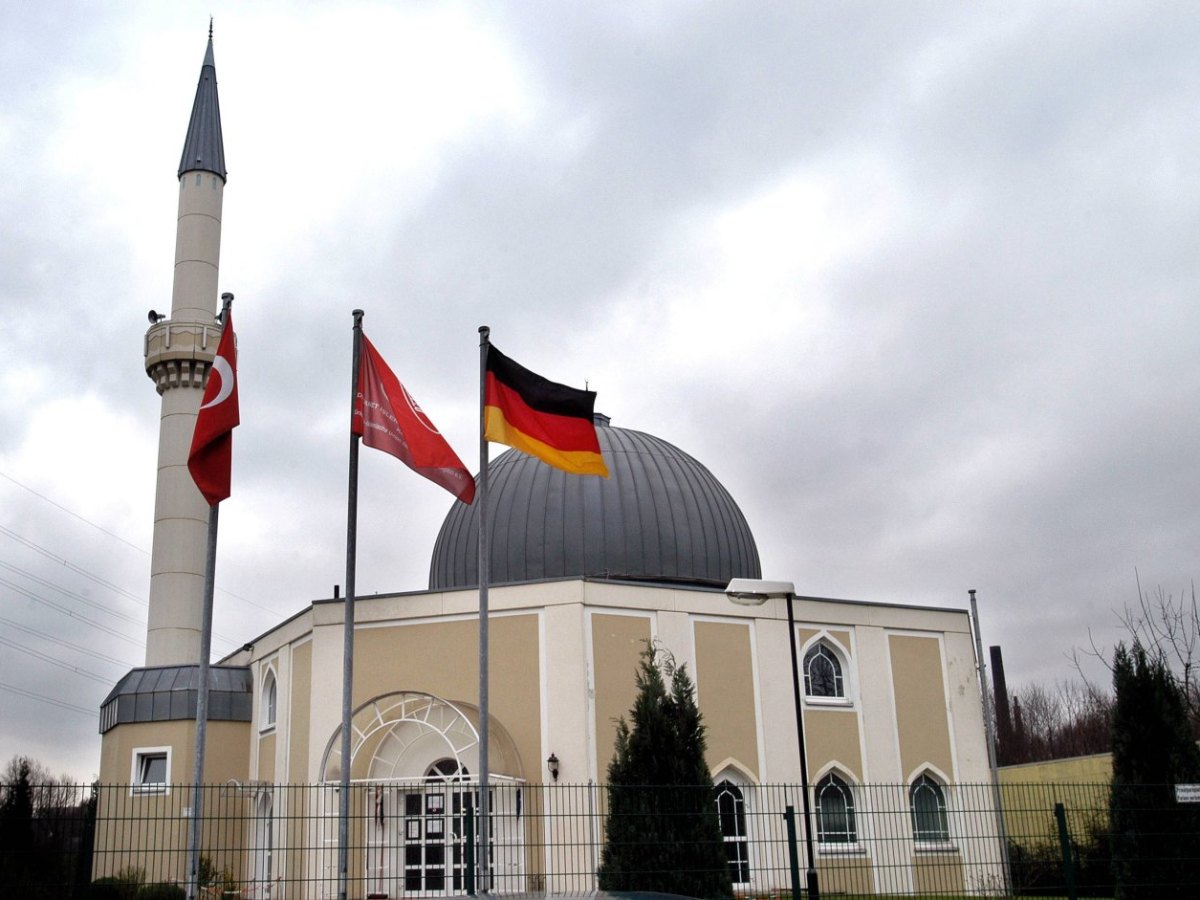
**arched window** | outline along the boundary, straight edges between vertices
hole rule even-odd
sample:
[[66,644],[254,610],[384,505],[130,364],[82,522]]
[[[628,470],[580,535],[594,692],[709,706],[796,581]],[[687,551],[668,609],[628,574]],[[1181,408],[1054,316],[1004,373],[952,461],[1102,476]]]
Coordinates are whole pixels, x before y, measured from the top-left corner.
[[806,653],[804,659],[804,679],[805,695],[812,697],[845,698],[845,690],[841,664],[833,650],[823,642],[816,642]]
[[816,811],[818,839],[821,843],[840,844],[851,844],[857,842],[857,831],[853,793],[849,785],[834,773],[828,773],[815,786]]
[[909,796],[914,838],[918,842],[937,842],[944,843],[949,841],[949,833],[944,789],[940,783],[932,778],[928,773],[924,773],[910,785]]
[[742,789],[726,778],[716,785],[717,806],[721,830],[725,844],[726,856],[732,881],[736,885],[748,884],[750,880],[749,845],[747,836],[745,802]]
[[264,679],[262,690],[261,725],[262,730],[273,728],[276,724],[277,704],[277,683],[273,670],[268,670]]
[[426,773],[426,782],[447,781],[462,781],[469,779],[469,771],[465,766],[461,766],[456,760],[445,758],[431,765]]

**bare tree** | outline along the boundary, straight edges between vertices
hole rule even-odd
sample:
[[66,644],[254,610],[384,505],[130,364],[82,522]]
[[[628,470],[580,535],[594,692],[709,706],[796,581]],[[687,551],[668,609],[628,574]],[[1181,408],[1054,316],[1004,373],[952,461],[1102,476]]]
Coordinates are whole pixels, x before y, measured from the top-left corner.
[[[1161,658],[1184,698],[1194,736],[1200,737],[1200,613],[1194,580],[1190,586],[1190,595],[1185,591],[1176,596],[1159,586],[1149,593],[1141,587],[1139,572],[1135,569],[1138,597],[1137,604],[1127,604],[1116,616],[1129,635],[1129,644],[1139,644],[1151,658]],[[1081,654],[1097,658],[1111,671],[1112,652],[1107,648],[1098,646],[1089,633],[1090,649],[1082,651],[1076,648],[1072,655],[1076,670],[1082,675]]]
[[1030,684],[1015,694],[1011,700],[1013,720],[1009,740],[998,749],[1003,765],[1065,758],[1103,752],[1110,750],[1111,734],[1112,696],[1080,682],[1061,682],[1051,690],[1040,684]]
[[45,765],[36,759],[15,754],[8,762],[0,775],[0,804],[20,784],[28,785],[34,812],[74,805],[79,787],[68,775],[53,776]]

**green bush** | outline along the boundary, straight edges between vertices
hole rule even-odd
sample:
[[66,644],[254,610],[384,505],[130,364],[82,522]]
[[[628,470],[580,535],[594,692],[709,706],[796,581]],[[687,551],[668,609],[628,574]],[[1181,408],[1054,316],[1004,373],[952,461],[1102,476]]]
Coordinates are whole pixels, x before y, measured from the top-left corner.
[[197,877],[199,885],[206,888],[219,888],[221,894],[231,894],[236,893],[238,885],[231,871],[228,867],[218,870],[213,860],[208,855],[200,855]]
[[107,876],[95,880],[91,883],[88,895],[89,900],[122,900],[123,895],[120,883],[115,877]]
[[136,900],[186,900],[186,891],[182,886],[166,883],[153,883],[144,885],[137,892]]
[[96,879],[91,883],[88,895],[89,900],[135,900],[136,887],[131,889],[130,885],[119,878],[114,876],[106,876]]

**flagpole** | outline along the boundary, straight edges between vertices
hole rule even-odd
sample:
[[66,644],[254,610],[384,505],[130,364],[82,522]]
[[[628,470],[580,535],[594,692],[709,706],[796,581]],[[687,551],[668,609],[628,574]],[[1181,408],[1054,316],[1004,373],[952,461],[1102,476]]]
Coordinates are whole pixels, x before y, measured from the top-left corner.
[[198,891],[198,864],[200,852],[200,837],[203,812],[203,780],[208,704],[209,657],[211,652],[212,615],[219,503],[210,507],[207,535],[207,547],[202,614],[201,639],[196,714],[191,820],[189,838],[189,898],[194,898]]
[[[353,675],[354,610],[355,594],[358,467],[359,437],[352,426],[350,437],[348,478],[346,564],[346,586],[344,620],[343,677],[341,720],[341,755],[338,829],[338,900],[346,900],[348,883],[349,796],[351,753],[351,714]],[[354,321],[353,330],[351,413],[352,424],[359,388],[359,374],[362,340],[362,320],[364,313],[360,308],[352,312]]]
[[480,445],[478,563],[479,601],[479,703],[480,718],[479,781],[480,785],[478,841],[479,851],[477,855],[479,871],[478,890],[485,892],[490,890],[489,824],[490,820],[489,783],[489,679],[488,586],[490,575],[490,536],[488,530],[488,444],[485,434],[485,415],[487,364],[490,330],[489,326],[480,326],[478,330],[480,335]]
[[[200,654],[199,658],[192,791],[192,806],[188,845],[188,896],[190,900],[198,894],[199,861],[203,810],[203,787],[208,709],[213,606],[215,582],[215,562],[218,530],[219,502],[210,505],[206,546],[206,560],[203,591]],[[227,292],[222,294],[222,324],[226,323],[234,295]]]

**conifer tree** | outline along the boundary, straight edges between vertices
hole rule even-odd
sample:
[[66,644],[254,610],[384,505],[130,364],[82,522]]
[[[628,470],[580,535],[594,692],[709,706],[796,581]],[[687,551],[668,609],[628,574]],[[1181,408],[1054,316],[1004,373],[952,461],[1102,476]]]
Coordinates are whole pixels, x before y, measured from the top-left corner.
[[11,896],[10,892],[18,892],[18,886],[23,885],[28,877],[33,847],[33,787],[30,780],[31,765],[27,757],[14,758],[10,766],[10,778],[0,785],[0,885],[4,896]]
[[1150,656],[1137,640],[1130,650],[1119,644],[1114,657],[1113,778],[1110,801],[1113,836],[1113,865],[1117,899],[1133,900],[1137,898],[1192,897],[1200,878],[1200,813],[1194,805],[1176,803],[1174,784],[1200,782],[1200,752],[1191,736],[1185,697],[1161,654]]
[[[618,721],[614,756],[608,768],[609,812],[599,874],[601,889],[654,891],[706,898],[733,897],[732,885],[717,813],[715,791],[705,758],[706,739],[692,681],[683,666],[675,667],[670,655],[648,643],[641,657],[637,679],[638,694],[629,716]],[[668,670],[670,689],[662,671]]]

